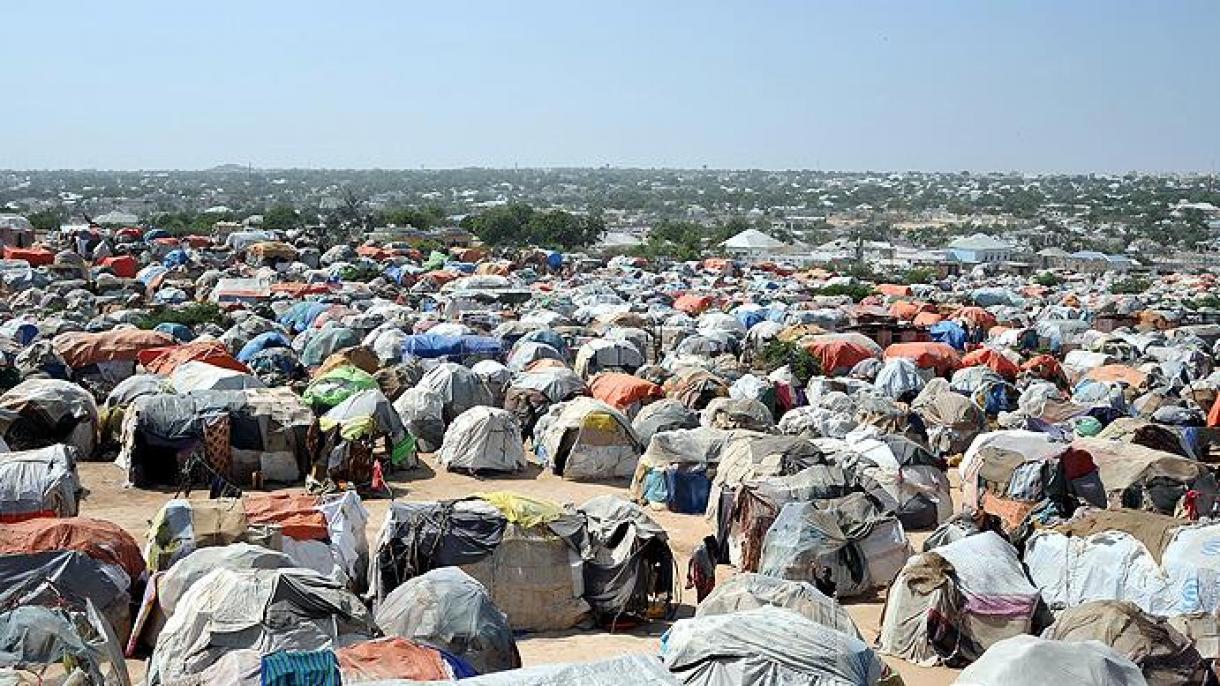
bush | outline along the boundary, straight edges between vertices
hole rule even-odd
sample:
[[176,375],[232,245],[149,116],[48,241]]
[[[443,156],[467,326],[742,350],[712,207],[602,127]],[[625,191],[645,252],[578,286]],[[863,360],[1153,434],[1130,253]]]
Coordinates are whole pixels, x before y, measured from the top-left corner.
[[787,341],[772,340],[763,349],[760,356],[760,362],[768,373],[773,371],[787,364],[802,385],[806,384],[811,378],[821,373],[819,361],[806,349],[794,342]]
[[1114,294],[1140,294],[1146,291],[1151,285],[1148,280],[1136,277],[1128,277],[1128,278],[1118,281],[1111,285],[1110,292]]
[[1053,273],[1048,271],[1039,274],[1032,280],[1037,284],[1046,287],[1053,287],[1058,285],[1061,283],[1061,279]]
[[873,294],[873,286],[862,284],[837,284],[813,290],[815,295],[834,296],[847,295],[855,302],[860,302],[865,298]]
[[207,302],[203,303],[190,303],[182,305],[169,307],[165,306],[155,307],[136,324],[142,329],[152,329],[163,323],[181,324],[192,328],[200,324],[212,323],[223,326],[226,320],[225,315],[215,303]]
[[901,277],[901,282],[907,285],[922,284],[929,284],[934,282],[938,276],[938,272],[930,268],[912,268],[903,273]]

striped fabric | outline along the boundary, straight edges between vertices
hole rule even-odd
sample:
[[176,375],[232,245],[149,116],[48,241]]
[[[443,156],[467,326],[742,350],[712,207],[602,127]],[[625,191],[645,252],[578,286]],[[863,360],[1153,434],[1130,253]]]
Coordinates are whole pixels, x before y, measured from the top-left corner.
[[261,665],[261,686],[341,686],[341,676],[337,659],[334,653],[328,649],[319,651],[297,652],[280,651],[264,656]]

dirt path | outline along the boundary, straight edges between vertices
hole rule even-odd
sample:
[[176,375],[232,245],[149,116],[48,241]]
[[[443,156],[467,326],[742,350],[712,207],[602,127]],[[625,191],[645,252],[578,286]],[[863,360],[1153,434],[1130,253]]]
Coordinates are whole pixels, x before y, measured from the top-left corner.
[[[396,475],[388,480],[401,500],[430,500],[463,497],[479,491],[505,490],[578,505],[595,496],[607,494],[625,495],[625,484],[581,483],[569,482],[535,470],[515,478],[481,479],[424,468],[415,472]],[[613,634],[601,631],[571,631],[528,635],[518,641],[525,665],[596,660],[626,653],[657,654],[665,624],[655,624],[628,632]],[[81,515],[112,521],[129,531],[142,546],[150,518],[174,493],[122,488],[123,474],[110,463],[84,463],[79,466],[82,482],[89,492],[81,507]],[[703,517],[654,511],[652,516],[668,531],[672,548],[683,576],[690,553],[713,528]],[[887,659],[909,686],[944,686],[952,683],[958,672],[941,668],[922,669],[895,659]],[[850,604],[846,606],[868,641],[876,638],[884,597]],[[366,532],[372,544],[391,500],[369,500],[364,502],[371,515]],[[692,615],[694,602],[693,591],[684,591],[678,618]],[[132,659],[128,663],[134,678],[142,679],[145,665]],[[913,544],[918,548],[927,534],[912,533]],[[727,578],[733,571],[724,565],[718,569],[719,578]],[[197,498],[206,498],[206,490],[193,494]]]

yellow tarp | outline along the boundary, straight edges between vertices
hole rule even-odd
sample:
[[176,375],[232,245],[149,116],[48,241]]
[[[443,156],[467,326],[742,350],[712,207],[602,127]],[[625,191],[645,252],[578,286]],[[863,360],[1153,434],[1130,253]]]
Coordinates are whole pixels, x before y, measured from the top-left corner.
[[528,528],[544,524],[559,518],[563,513],[562,507],[556,503],[532,498],[502,491],[492,492],[475,493],[474,497],[484,500],[502,512],[509,522]]

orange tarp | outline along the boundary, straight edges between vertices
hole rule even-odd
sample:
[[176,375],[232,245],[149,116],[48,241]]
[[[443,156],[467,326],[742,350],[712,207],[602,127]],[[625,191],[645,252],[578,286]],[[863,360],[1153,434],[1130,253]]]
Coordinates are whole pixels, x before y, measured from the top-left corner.
[[877,284],[874,288],[875,291],[883,295],[894,297],[902,297],[911,295],[911,290],[909,286],[898,284]]
[[996,325],[997,321],[994,315],[982,308],[975,306],[968,306],[958,310],[952,315],[952,319],[975,328],[980,328],[987,330]]
[[1031,372],[1040,378],[1053,381],[1064,378],[1062,368],[1059,362],[1053,356],[1046,354],[1042,354],[1034,357],[1024,363],[1021,367],[1021,370]]
[[308,295],[328,294],[331,290],[329,285],[325,283],[313,283],[287,282],[285,283],[276,283],[271,285],[270,289],[272,293],[285,293],[294,298],[301,298]]
[[993,349],[984,347],[968,353],[961,360],[961,367],[986,366],[1007,379],[1013,380],[1018,376],[1020,369],[1017,365],[1001,353]]
[[936,312],[922,311],[916,315],[912,322],[914,326],[918,327],[927,328],[943,320],[943,316]]
[[100,562],[121,567],[134,580],[140,577],[146,567],[139,547],[131,535],[117,525],[107,521],[81,517],[32,519],[0,526],[0,555],[23,554],[63,550],[69,550],[81,552]]
[[184,237],[185,242],[192,248],[203,248],[211,245],[213,241],[209,236],[197,235],[192,234]]
[[644,379],[628,374],[616,372],[607,372],[595,375],[588,383],[589,388],[592,396],[612,406],[621,411],[638,402],[642,402],[650,398],[660,398],[663,394],[661,387]]
[[12,260],[23,260],[27,262],[32,266],[45,266],[54,263],[54,255],[51,251],[41,247],[21,248],[6,246],[4,249],[4,258]]
[[863,360],[878,357],[877,345],[860,334],[830,334],[816,336],[802,345],[819,361],[822,373],[828,376],[847,373],[857,364]]
[[1130,366],[1119,364],[1109,364],[1100,366],[1090,370],[1086,373],[1084,378],[1101,382],[1122,382],[1137,388],[1143,386],[1148,378],[1146,374]]
[[674,302],[673,307],[678,310],[693,316],[700,314],[709,308],[715,299],[710,295],[699,295],[687,293],[677,298]]
[[934,369],[939,374],[946,374],[956,369],[960,364],[960,359],[956,351],[946,344],[935,342],[894,343],[885,350],[885,358],[892,358],[898,357],[910,359],[915,363],[917,367]]
[[329,536],[326,518],[318,508],[318,498],[309,494],[276,492],[267,494],[251,494],[246,497],[244,507],[248,521],[253,524],[276,524],[281,527],[284,535],[297,540],[326,540]]
[[101,362],[118,361],[135,361],[141,351],[162,346],[172,345],[174,341],[173,337],[167,334],[150,330],[132,329],[119,329],[99,333],[71,332],[60,334],[52,339],[52,346],[70,368],[80,368]]
[[925,303],[910,301],[897,301],[890,306],[889,313],[897,319],[910,321],[915,319],[918,315],[931,309],[929,305]]
[[122,278],[135,278],[138,270],[138,263],[134,257],[125,255],[126,256],[108,257],[104,258],[98,261],[98,266],[107,267],[113,272],[115,276]]
[[198,341],[180,345],[173,345],[143,350],[138,355],[139,362],[149,373],[168,375],[179,366],[191,361],[200,361],[211,365],[244,373],[249,373],[249,369],[230,354],[224,345],[215,341]]
[[391,680],[429,681],[444,681],[450,678],[445,663],[437,651],[400,637],[388,637],[357,643],[335,650],[344,683],[355,682]]

